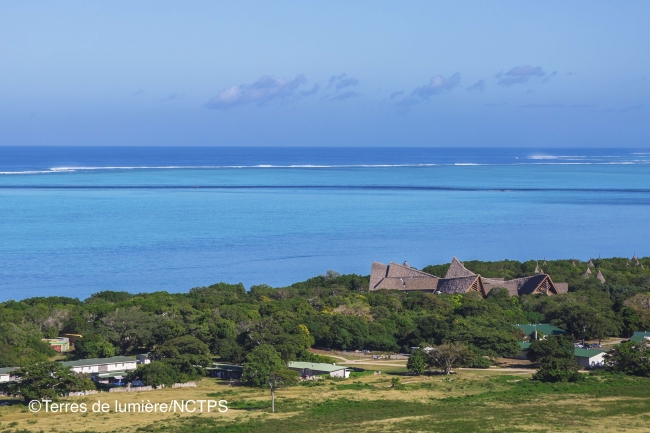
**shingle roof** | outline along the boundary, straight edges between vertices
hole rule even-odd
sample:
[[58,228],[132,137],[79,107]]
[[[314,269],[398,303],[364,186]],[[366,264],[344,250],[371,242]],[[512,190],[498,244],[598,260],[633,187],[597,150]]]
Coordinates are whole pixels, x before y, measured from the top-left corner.
[[388,267],[387,277],[416,277],[437,278],[434,276],[429,274],[410,267],[407,265],[402,265],[392,262],[391,262]]
[[117,357],[104,358],[82,359],[83,360],[67,361],[61,362],[62,365],[72,367],[84,366],[99,365],[115,363],[134,362],[137,360],[133,357],[125,356],[115,356]]
[[431,278],[427,278],[413,277],[415,278],[404,277],[390,278],[388,277],[383,279],[375,286],[374,290],[378,290],[382,289],[389,290],[428,290],[435,291],[438,286],[438,278],[435,277]]
[[477,278],[481,278],[476,275],[463,277],[453,278],[446,278],[438,280],[437,290],[442,293],[451,294],[462,293],[466,293]]
[[369,290],[426,290],[435,291],[437,286],[438,277],[429,274],[407,266],[398,264],[391,262],[388,266],[374,261],[372,264]]
[[558,294],[567,293],[568,293],[568,283],[566,282],[554,282],[554,285]]
[[454,256],[451,261],[450,266],[444,278],[455,278],[462,277],[475,276],[475,274],[464,267],[464,265]]
[[[488,293],[491,288],[498,287],[502,287],[507,289],[512,296],[528,294],[532,294],[549,276],[545,274],[537,274],[537,275],[504,281],[500,281],[492,279],[483,279],[483,282]],[[554,287],[551,280],[549,279],[548,284]]]

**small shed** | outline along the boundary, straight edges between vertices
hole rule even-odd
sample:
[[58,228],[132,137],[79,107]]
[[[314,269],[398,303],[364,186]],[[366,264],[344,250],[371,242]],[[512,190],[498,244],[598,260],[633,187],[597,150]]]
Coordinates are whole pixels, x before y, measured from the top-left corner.
[[299,372],[302,377],[307,379],[312,377],[326,374],[332,377],[348,378],[352,369],[334,364],[303,362],[288,362],[288,368]]
[[144,353],[135,355],[137,364],[149,364],[151,361],[150,357],[150,353],[146,352],[148,353]]
[[579,366],[587,369],[600,367],[604,366],[604,355],[606,352],[602,350],[591,349],[581,348],[574,348],[574,355],[575,359]]
[[211,367],[205,368],[210,372],[210,376],[228,380],[236,380],[241,378],[243,370],[243,366],[230,364],[213,363]]
[[15,367],[6,367],[4,368],[0,368],[0,383],[4,383],[13,381],[14,380],[11,374],[15,369]]
[[70,342],[68,337],[57,337],[59,338],[43,339],[42,341],[47,343],[56,351],[61,353],[70,351]]

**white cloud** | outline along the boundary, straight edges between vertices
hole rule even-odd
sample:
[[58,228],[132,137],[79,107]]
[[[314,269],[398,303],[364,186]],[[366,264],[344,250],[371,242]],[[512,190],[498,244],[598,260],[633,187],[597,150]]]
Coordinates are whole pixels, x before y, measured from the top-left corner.
[[471,86],[470,86],[465,90],[472,91],[477,91],[482,92],[486,87],[486,83],[484,79],[481,79]]
[[307,81],[303,74],[299,74],[293,80],[289,81],[283,78],[277,78],[269,76],[263,76],[257,81],[251,84],[234,85],[222,90],[219,94],[208,101],[205,107],[213,109],[227,109],[246,104],[254,104],[261,106],[274,100],[288,99],[294,97],[309,96],[317,92],[318,89],[317,85],[309,91],[299,92],[298,88]]
[[[507,73],[499,73],[494,76],[498,79],[497,85],[507,86],[526,83],[533,77],[543,77],[547,75],[540,66],[534,67],[528,65],[511,68]],[[552,74],[555,75],[556,71]]]
[[445,79],[442,75],[437,75],[431,78],[429,84],[417,88],[412,92],[412,96],[415,96],[427,100],[432,96],[439,94],[452,89],[460,84],[460,75],[458,72]]

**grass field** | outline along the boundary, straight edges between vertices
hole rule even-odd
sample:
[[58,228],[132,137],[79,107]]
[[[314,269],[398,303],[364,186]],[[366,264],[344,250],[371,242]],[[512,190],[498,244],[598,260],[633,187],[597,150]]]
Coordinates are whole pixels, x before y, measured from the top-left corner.
[[[607,431],[638,432],[647,431],[650,423],[650,379],[615,376],[591,376],[579,384],[542,384],[531,380],[527,374],[511,375],[498,369],[480,370],[462,370],[450,377],[438,376],[417,377],[404,375],[405,368],[385,367],[381,375],[363,374],[343,380],[325,380],[294,387],[277,392],[275,414],[270,413],[269,391],[240,387],[231,388],[210,378],[201,381],[197,388],[169,389],[137,393],[105,393],[92,396],[67,398],[62,401],[92,404],[99,399],[113,404],[116,399],[122,404],[132,402],[168,402],[174,399],[224,399],[228,401],[229,412],[196,415],[130,413],[78,414],[31,413],[22,405],[0,407],[0,432],[110,432],[233,432],[412,432],[421,431],[454,432],[494,431],[513,432],[603,432]],[[393,377],[399,377],[402,384],[396,388],[389,387]]]

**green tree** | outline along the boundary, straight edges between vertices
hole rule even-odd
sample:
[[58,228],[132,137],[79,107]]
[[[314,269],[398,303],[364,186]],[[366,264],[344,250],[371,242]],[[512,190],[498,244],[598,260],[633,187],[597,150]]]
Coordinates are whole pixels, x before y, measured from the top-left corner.
[[537,372],[533,375],[533,378],[544,382],[573,382],[580,379],[579,368],[574,357],[574,347],[571,337],[565,336],[548,336],[546,339],[533,341],[528,351],[528,357],[531,361],[539,363],[540,367]]
[[449,375],[453,368],[464,364],[473,357],[473,354],[465,344],[453,342],[451,343],[445,343],[436,347],[429,352],[429,361],[430,365],[442,369],[445,374]]
[[604,355],[606,365],[608,370],[616,372],[639,376],[650,376],[650,347],[646,341],[630,342],[622,343],[613,347],[611,351]]
[[159,361],[154,361],[148,364],[139,365],[137,369],[129,373],[127,379],[128,381],[138,380],[142,381],[145,385],[157,387],[161,385],[171,386],[174,383],[184,382],[187,381],[187,375],[183,375],[175,365]]
[[263,344],[253,349],[246,357],[246,360],[243,366],[242,378],[242,382],[250,386],[259,387],[265,387],[271,372],[279,371],[285,368],[279,353],[273,346],[267,344]]
[[271,399],[272,397],[271,405],[272,411],[274,414],[275,390],[295,385],[299,382],[299,374],[297,371],[286,368],[282,368],[282,369],[270,372],[267,382],[271,392]]
[[26,402],[43,399],[56,400],[61,396],[71,392],[90,390],[95,388],[94,383],[85,375],[80,375],[73,372],[67,367],[58,362],[46,361],[27,364],[19,368],[12,373],[16,380],[8,386],[8,392],[13,395],[21,396]]
[[418,348],[411,354],[408,360],[407,365],[407,369],[412,372],[418,375],[423,374],[426,369],[429,358],[425,351],[420,348]]
[[208,345],[195,337],[190,335],[186,335],[168,340],[151,352],[152,359],[159,360],[165,363],[173,365],[179,371],[186,374],[191,378],[196,378],[205,375],[205,369],[211,362],[210,351]]
[[104,337],[97,334],[91,334],[79,339],[75,344],[75,348],[74,353],[76,358],[80,359],[97,358],[103,358],[115,356],[115,347]]

